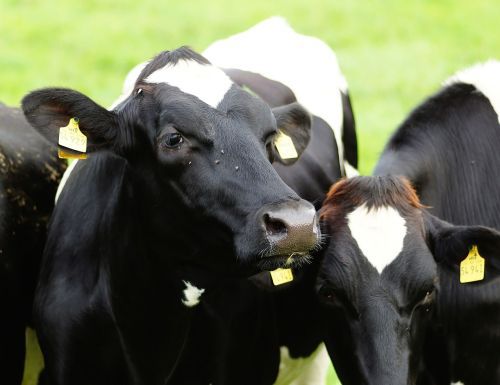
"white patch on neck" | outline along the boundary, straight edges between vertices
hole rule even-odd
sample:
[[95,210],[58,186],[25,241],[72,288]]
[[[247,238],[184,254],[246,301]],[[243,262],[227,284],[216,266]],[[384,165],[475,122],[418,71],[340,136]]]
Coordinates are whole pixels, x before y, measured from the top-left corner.
[[460,82],[470,84],[474,86],[488,98],[496,113],[500,123],[500,61],[494,60],[490,60],[483,63],[480,63],[460,71],[444,82],[445,86]]
[[309,357],[301,358],[291,358],[287,347],[283,346],[280,349],[280,360],[279,373],[274,385],[326,385],[327,373],[331,363],[325,346],[322,342],[318,347]]
[[229,77],[220,69],[210,64],[201,64],[194,60],[179,60],[175,65],[169,64],[157,70],[148,76],[145,81],[149,83],[165,83],[178,88],[184,92],[193,95],[214,108],[220,103],[233,84]]
[[352,236],[356,241],[359,248],[372,265],[376,268],[379,273],[394,260],[395,260],[402,250],[405,236],[407,231],[405,219],[401,217],[397,210],[390,206],[368,209],[365,203],[347,215],[348,225]]
[[205,289],[200,289],[193,285],[188,281],[183,281],[186,287],[183,292],[184,298],[182,301],[183,304],[188,307],[193,307],[199,304],[201,295],[205,292]]

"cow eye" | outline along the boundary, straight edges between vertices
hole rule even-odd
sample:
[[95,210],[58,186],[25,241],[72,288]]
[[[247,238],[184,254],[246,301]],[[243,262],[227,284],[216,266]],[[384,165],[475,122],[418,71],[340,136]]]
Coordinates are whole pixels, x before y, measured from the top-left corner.
[[180,133],[169,133],[164,136],[163,145],[168,148],[176,148],[180,146],[183,142],[184,139]]
[[331,288],[323,287],[319,290],[318,294],[321,297],[323,301],[330,303],[334,301],[336,296],[334,292]]

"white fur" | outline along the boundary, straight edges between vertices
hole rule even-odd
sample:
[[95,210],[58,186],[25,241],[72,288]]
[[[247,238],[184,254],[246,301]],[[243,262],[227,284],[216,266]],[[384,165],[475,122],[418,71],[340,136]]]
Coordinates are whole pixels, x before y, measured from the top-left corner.
[[198,288],[192,284],[188,281],[183,281],[186,287],[183,292],[184,298],[182,299],[182,303],[188,307],[193,307],[199,304],[201,295],[205,292],[205,289],[202,289]]
[[404,239],[407,231],[405,219],[401,217],[397,210],[389,206],[369,209],[363,204],[347,215],[349,229],[358,246],[370,263],[376,268],[379,273],[399,255],[403,248]]
[[343,159],[342,129],[343,113],[340,91],[347,91],[346,81],[340,70],[335,53],[322,41],[316,38],[296,33],[282,17],[272,17],[243,32],[213,43],[204,51],[203,55],[214,64],[222,68],[235,68],[252,72],[258,73],[270,79],[281,82],[292,89],[298,101],[312,113],[324,119],[333,129],[337,143],[339,155],[339,161]]
[[344,164],[345,174],[347,178],[351,178],[360,175],[359,171],[354,167],[347,161],[345,159]]
[[137,65],[131,69],[127,75],[125,80],[123,84],[122,91],[121,95],[114,101],[108,109],[112,110],[123,101],[128,98],[133,91],[137,79],[142,71],[149,62],[150,61],[146,61]]
[[498,116],[500,123],[500,61],[494,60],[490,60],[483,63],[479,63],[473,66],[460,71],[444,82],[444,85],[447,85],[460,82],[473,85],[488,98]]
[[220,103],[233,84],[229,77],[220,69],[210,64],[201,64],[194,60],[181,60],[174,64],[168,64],[162,68],[157,70],[147,77],[145,81],[151,83],[166,83],[177,88],[186,93],[193,95],[214,108]]
[[274,385],[326,385],[326,379],[328,370],[331,365],[331,362],[327,353],[325,345],[322,343],[308,358],[299,358],[295,359],[291,358],[287,347],[280,347],[280,364],[278,377]]
[[463,382],[459,381],[458,382],[454,382],[450,384],[452,385],[465,385]]
[[62,191],[71,173],[75,167],[78,161],[76,158],[73,162],[71,162],[65,171],[58,186],[55,197],[56,204]]

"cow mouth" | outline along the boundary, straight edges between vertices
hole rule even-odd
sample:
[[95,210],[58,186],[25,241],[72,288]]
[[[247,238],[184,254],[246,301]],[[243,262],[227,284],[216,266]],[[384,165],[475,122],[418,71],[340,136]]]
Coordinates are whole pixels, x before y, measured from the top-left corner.
[[309,252],[294,252],[289,254],[277,254],[265,255],[260,258],[258,262],[258,266],[260,270],[267,271],[271,271],[280,268],[294,268],[303,266],[312,262],[313,258]]

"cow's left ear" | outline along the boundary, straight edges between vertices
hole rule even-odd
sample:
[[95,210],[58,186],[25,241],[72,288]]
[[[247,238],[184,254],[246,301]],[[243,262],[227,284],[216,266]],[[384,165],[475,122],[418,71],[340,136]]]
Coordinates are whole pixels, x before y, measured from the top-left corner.
[[310,114],[303,106],[296,102],[283,106],[273,108],[272,111],[276,119],[277,125],[279,131],[274,140],[274,156],[275,160],[283,164],[288,165],[293,163],[297,160],[308,145],[311,135],[312,118]]
[[[444,269],[456,277],[457,282],[468,283],[480,283],[489,281],[500,276],[500,232],[494,229],[482,226],[455,226],[439,219],[427,213],[425,219],[425,225],[427,233],[428,245],[440,269]],[[481,273],[484,268],[484,275]]]

